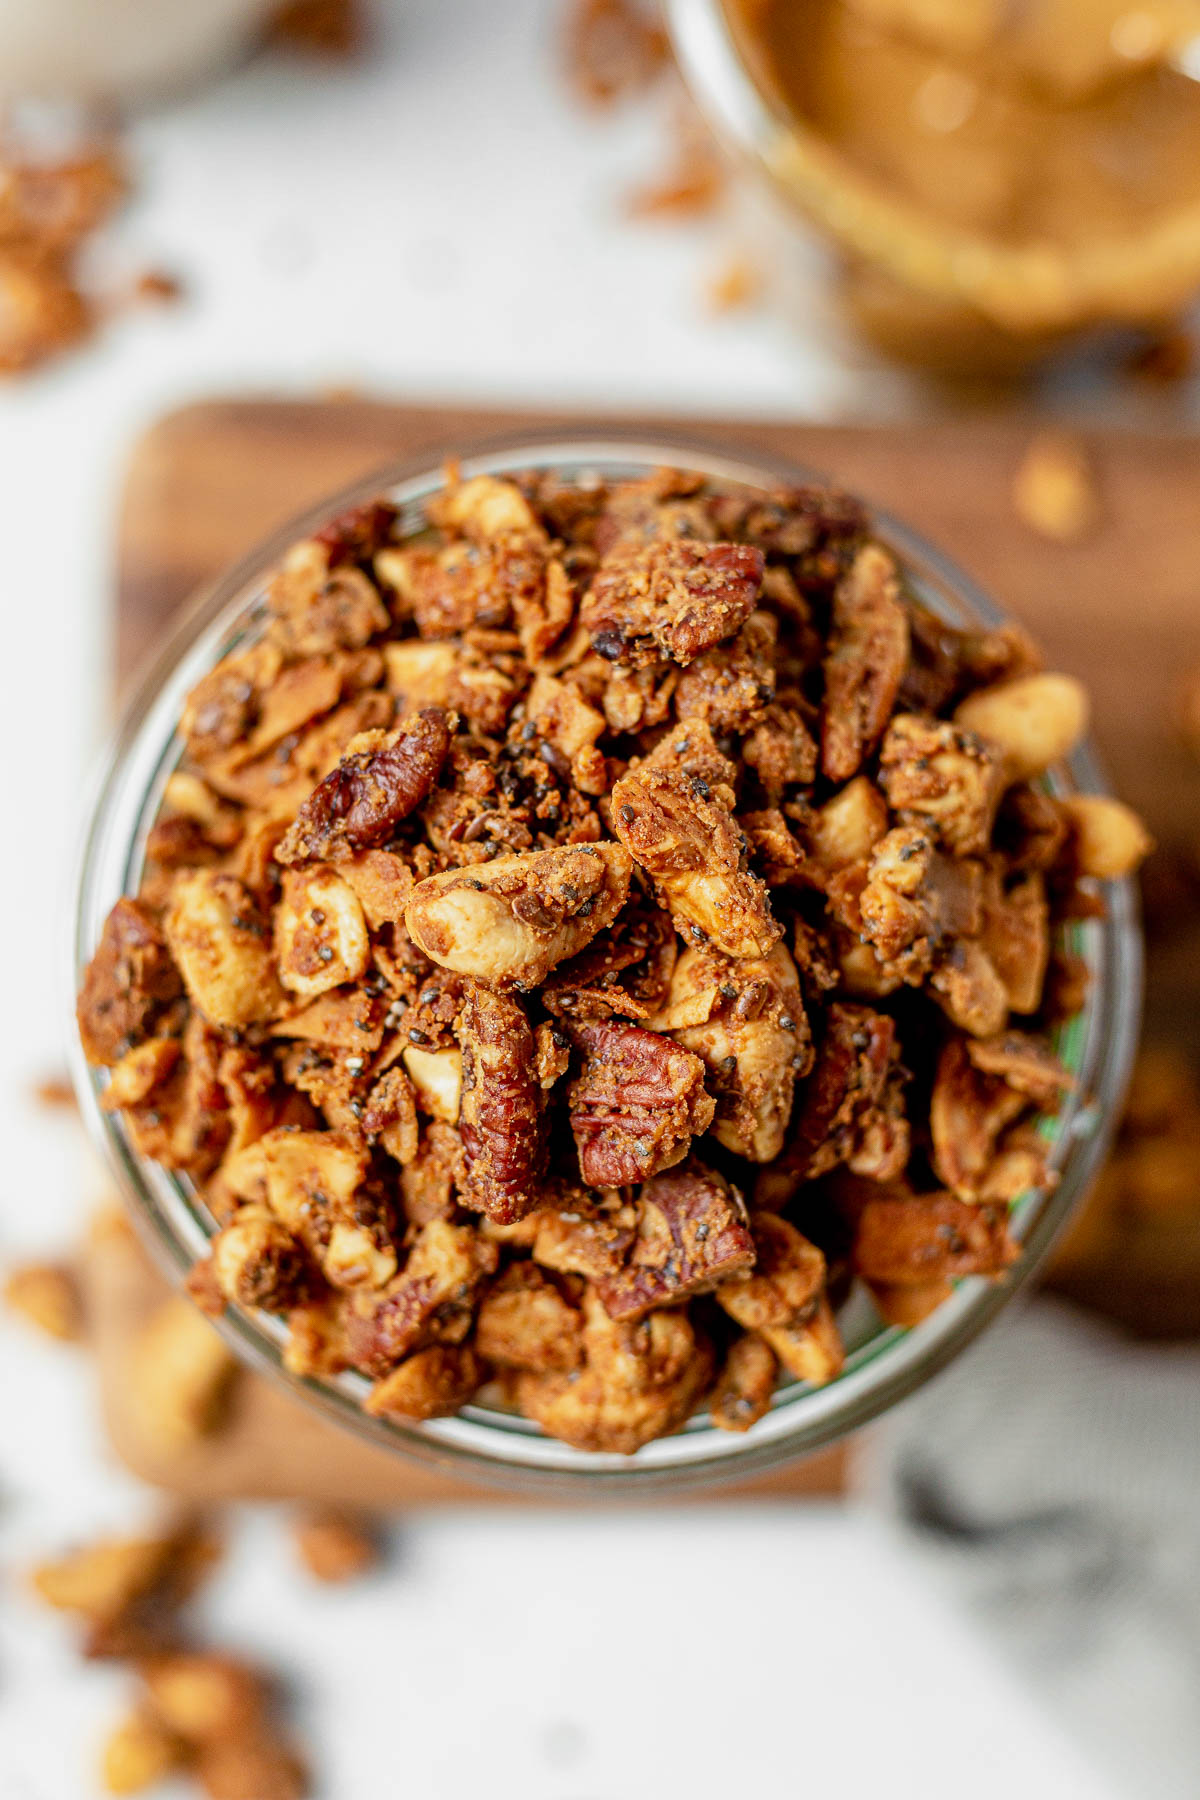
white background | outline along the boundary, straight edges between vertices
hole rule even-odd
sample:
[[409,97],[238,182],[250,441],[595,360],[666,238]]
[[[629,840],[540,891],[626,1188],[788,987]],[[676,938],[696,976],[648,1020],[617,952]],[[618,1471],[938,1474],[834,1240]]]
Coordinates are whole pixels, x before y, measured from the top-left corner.
[[[0,515],[5,553],[0,772],[5,811],[0,923],[5,1028],[0,1033],[0,1261],[65,1249],[77,1236],[90,1178],[70,1120],[32,1107],[31,1083],[60,1064],[64,1016],[61,970],[72,856],[88,769],[103,731],[113,514],[129,446],[155,415],[188,398],[246,389],[307,393],[350,382],[382,393],[812,417],[893,412],[913,402],[904,382],[870,376],[770,315],[709,316],[700,293],[732,241],[714,225],[633,226],[621,198],[661,164],[663,127],[654,107],[581,118],[559,81],[551,0],[400,0],[381,16],[372,60],[353,69],[265,57],[198,95],[140,118],[131,137],[137,191],[109,254],[131,271],[155,262],[183,275],[187,302],[122,318],[76,359],[0,394]],[[207,1604],[214,1630],[292,1672],[329,1800],[490,1794],[556,1800],[883,1790],[897,1797],[1102,1796],[1105,1787],[906,1568],[884,1527],[855,1509],[815,1507],[645,1515],[413,1517],[388,1573],[353,1590],[321,1592],[295,1575],[276,1513],[247,1508],[229,1561]],[[134,1528],[154,1503],[112,1463],[99,1436],[86,1360],[0,1320],[0,1794],[7,1800],[87,1800],[96,1744],[126,1688],[122,1673],[75,1662],[69,1626],[26,1601],[20,1573],[32,1558],[101,1529]]]

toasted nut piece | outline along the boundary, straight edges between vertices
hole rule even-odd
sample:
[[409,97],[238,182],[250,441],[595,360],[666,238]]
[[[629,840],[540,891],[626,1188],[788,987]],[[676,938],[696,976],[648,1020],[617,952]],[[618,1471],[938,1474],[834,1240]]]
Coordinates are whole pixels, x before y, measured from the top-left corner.
[[757,1259],[754,1265],[731,1276],[717,1291],[717,1299],[726,1312],[747,1330],[765,1331],[769,1327],[789,1325],[807,1313],[823,1290],[826,1274],[825,1255],[786,1220],[764,1211],[751,1214],[751,1227]]
[[1005,773],[994,747],[946,722],[900,712],[891,718],[880,750],[880,782],[891,808],[902,819],[913,819],[928,826],[952,854],[961,857],[985,852],[990,843],[997,808],[1005,782]]
[[540,1196],[539,1183],[545,1149],[533,1033],[520,1003],[472,982],[459,1021],[463,1081],[459,1125],[466,1175],[462,1193],[462,1203],[501,1224],[512,1223],[534,1209]]
[[874,846],[887,832],[889,825],[888,806],[883,796],[868,777],[859,775],[851,781],[815,812],[811,834],[814,855],[824,867],[833,870],[868,859]]
[[840,1373],[844,1365],[845,1353],[832,1309],[826,1296],[822,1293],[810,1314],[788,1325],[762,1327],[762,1335],[783,1366],[797,1379],[815,1386],[826,1385]]
[[587,1293],[584,1302],[585,1368],[579,1373],[518,1376],[516,1392],[519,1408],[552,1435],[585,1450],[632,1454],[646,1442],[680,1428],[712,1379],[712,1353],[683,1312],[670,1309],[654,1312],[638,1323],[612,1321],[594,1293]]
[[100,1102],[106,1111],[113,1111],[139,1105],[146,1100],[152,1091],[163,1083],[171,1073],[179,1059],[181,1044],[177,1038],[154,1037],[128,1051],[114,1069]]
[[379,1559],[379,1547],[374,1535],[362,1520],[341,1509],[326,1507],[307,1510],[293,1523],[293,1540],[298,1557],[305,1568],[315,1579],[328,1584],[339,1584],[357,1577],[373,1567]]
[[109,1734],[102,1751],[100,1775],[105,1792],[116,1795],[134,1794],[161,1781],[184,1760],[185,1748],[180,1739],[152,1714],[144,1710],[132,1713]]
[[892,558],[879,545],[867,544],[857,554],[851,568],[834,592],[832,633],[825,661],[825,693],[821,752],[823,773],[834,781],[845,781],[854,776],[881,736],[896,699],[908,656],[909,642],[908,616],[900,599],[897,572]]
[[1066,758],[1087,731],[1089,708],[1086,691],[1074,677],[1049,672],[1032,674],[975,691],[960,703],[954,715],[954,724],[995,746],[1004,754],[1005,772],[1010,782],[1027,780]]
[[729,956],[765,955],[782,934],[771,914],[766,884],[747,867],[748,844],[733,813],[736,767],[718,751],[707,724],[692,718],[660,741],[651,754],[614,785],[611,798],[613,828],[630,853],[652,878],[661,903],[670,911],[681,934],[694,943],[708,938]]
[[422,1050],[414,1046],[402,1052],[402,1061],[414,1086],[420,1105],[429,1116],[448,1124],[457,1124],[461,1104],[463,1084],[462,1051],[456,1047],[435,1051]]
[[704,1089],[704,1065],[700,1058],[666,1037],[635,1025],[615,1021],[587,1023],[572,1028],[572,1039],[584,1058],[582,1070],[568,1090],[571,1124],[584,1181],[594,1187],[622,1186],[642,1181],[682,1161],[693,1137],[704,1134],[713,1118],[714,1102]]
[[280,843],[276,855],[279,863],[288,864],[315,858],[337,862],[385,841],[428,794],[446,757],[458,719],[437,707],[407,715],[392,732],[372,731],[352,740],[335,769],[320,782],[301,806],[294,822]]
[[49,1336],[64,1342],[78,1342],[84,1335],[83,1307],[78,1282],[72,1270],[64,1264],[31,1263],[14,1267],[5,1278],[3,1293],[4,1304]]
[[1075,795],[1063,799],[1060,803],[1072,826],[1072,849],[1080,874],[1106,880],[1115,880],[1131,874],[1152,850],[1154,843],[1136,813],[1120,801],[1108,796]]
[[270,929],[250,891],[233,876],[202,869],[177,877],[164,923],[167,940],[192,1002],[214,1025],[236,1029],[271,1018],[282,1009],[284,998],[276,976],[270,945]]
[[[709,1072],[709,1085],[716,1098],[714,1134],[727,1148],[755,1162],[768,1163],[781,1153],[791,1112],[796,1079],[812,1065],[811,1035],[794,962],[785,944],[779,943],[763,958],[724,963],[717,971],[721,991],[736,996],[722,1003],[720,1012],[706,1022],[675,1033],[678,1042],[701,1058]],[[684,951],[675,973],[682,978],[686,961],[704,953]]]
[[132,1351],[127,1372],[129,1396],[142,1430],[160,1445],[176,1450],[208,1435],[220,1426],[237,1363],[211,1324],[190,1300],[175,1294],[161,1303],[140,1331]]
[[1000,1275],[1020,1254],[1001,1211],[958,1199],[945,1193],[918,1196],[902,1191],[890,1192],[880,1185],[880,1198],[868,1198],[859,1215],[853,1253],[856,1270],[871,1284],[924,1285],[969,1274]]
[[452,483],[441,493],[432,498],[429,505],[430,517],[444,528],[483,541],[511,532],[541,536],[541,527],[527,499],[514,482],[490,475],[480,475]]
[[77,1021],[86,1057],[92,1065],[112,1066],[146,1036],[157,1013],[181,991],[180,975],[168,950],[162,932],[146,906],[125,896],[117,902],[105,922],[99,945],[88,967],[77,1003]]
[[645,1183],[638,1198],[638,1230],[625,1265],[617,1274],[599,1278],[595,1288],[606,1310],[614,1319],[636,1319],[655,1307],[676,1301],[685,1295],[708,1292],[754,1262],[755,1251],[742,1194],[717,1173],[693,1158],[682,1168],[660,1174]]
[[247,1665],[231,1657],[210,1653],[174,1653],[149,1660],[140,1668],[149,1699],[162,1722],[188,1744],[197,1745],[228,1738],[242,1732],[257,1721],[263,1712],[266,1695],[261,1677]]
[[417,885],[405,910],[405,927],[416,945],[441,966],[502,988],[537,986],[555,965],[578,952],[615,919],[628,894],[632,861],[619,845],[608,843],[557,848],[508,856],[435,875]]
[[281,900],[275,911],[274,944],[282,984],[308,1001],[338,986],[359,980],[368,967],[370,948],[362,907],[352,887],[329,868],[290,869],[284,874]]
[[472,1349],[465,1345],[434,1345],[411,1356],[375,1384],[363,1402],[365,1411],[377,1417],[394,1417],[416,1421],[452,1414],[469,1399],[483,1377],[482,1365]]
[[420,1228],[403,1269],[382,1292],[356,1293],[344,1317],[349,1359],[367,1374],[380,1377],[434,1335],[441,1341],[460,1342],[470,1324],[471,1300],[479,1283],[494,1272],[500,1255],[495,1245],[483,1239],[473,1227],[435,1218]]
[[232,1221],[213,1238],[210,1255],[216,1284],[224,1298],[242,1307],[257,1307],[278,1313],[300,1303],[309,1284],[310,1264],[301,1246],[265,1206],[247,1205],[239,1208]]
[[578,1367],[582,1359],[581,1317],[555,1284],[535,1263],[527,1262],[512,1265],[487,1292],[477,1313],[475,1344],[484,1360],[504,1367],[527,1369],[537,1372],[568,1371]]
[[31,1572],[31,1584],[41,1600],[55,1609],[79,1614],[94,1625],[112,1620],[140,1601],[159,1581],[172,1546],[169,1538],[100,1539],[56,1559],[39,1563]]
[[735,1340],[728,1353],[710,1403],[711,1422],[720,1429],[737,1433],[746,1431],[768,1411],[775,1387],[778,1368],[776,1355],[764,1338],[754,1333],[747,1333]]
[[386,1212],[371,1201],[365,1185],[370,1160],[364,1147],[334,1132],[301,1131],[281,1127],[226,1160],[222,1173],[230,1191],[237,1197],[267,1205],[290,1233],[306,1245],[332,1283],[340,1286],[379,1285],[391,1278],[396,1266],[395,1248],[387,1228]]
[[869,1284],[870,1293],[880,1315],[886,1324],[906,1328],[915,1327],[934,1312],[953,1292],[953,1284],[948,1281],[935,1281],[924,1284],[899,1285],[877,1282]]

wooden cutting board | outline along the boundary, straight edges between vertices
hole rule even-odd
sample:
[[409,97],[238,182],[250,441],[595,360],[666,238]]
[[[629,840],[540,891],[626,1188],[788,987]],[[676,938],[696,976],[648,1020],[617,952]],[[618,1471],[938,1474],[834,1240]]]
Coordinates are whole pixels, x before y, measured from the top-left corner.
[[[116,663],[122,685],[148,654],[177,606],[269,531],[330,492],[390,461],[442,454],[496,434],[545,426],[555,432],[618,423],[791,456],[901,516],[955,558],[999,603],[1031,627],[1055,665],[1083,676],[1094,697],[1097,737],[1119,791],[1141,810],[1158,838],[1170,926],[1152,946],[1148,1000],[1152,1029],[1200,1051],[1200,907],[1177,872],[1200,844],[1200,769],[1171,738],[1171,690],[1182,668],[1200,661],[1200,442],[1186,435],[1086,432],[1101,492],[1102,516],[1095,530],[1078,545],[1047,544],[1018,520],[1009,501],[1012,479],[1031,434],[1028,419],[994,416],[898,428],[553,417],[359,401],[304,402],[247,399],[195,405],[164,418],[137,445],[128,474],[117,542]],[[156,1296],[156,1279],[135,1255],[113,1253],[94,1262],[91,1286],[106,1409],[114,1442],[138,1473],[190,1495],[289,1494],[384,1504],[479,1497],[478,1493],[367,1448],[248,1377],[227,1430],[181,1455],[143,1441],[123,1401],[131,1338]],[[830,1493],[843,1485],[844,1456],[835,1450],[753,1489],[761,1493]]]

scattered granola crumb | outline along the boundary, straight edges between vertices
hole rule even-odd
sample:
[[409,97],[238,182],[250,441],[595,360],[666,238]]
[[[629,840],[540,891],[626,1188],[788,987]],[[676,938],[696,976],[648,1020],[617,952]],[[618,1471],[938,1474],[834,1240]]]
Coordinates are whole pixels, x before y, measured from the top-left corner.
[[4,1282],[3,1299],[9,1308],[49,1336],[64,1342],[79,1342],[84,1335],[83,1309],[77,1278],[67,1265],[52,1263],[32,1263],[12,1269]]
[[173,304],[182,299],[185,291],[182,281],[177,277],[165,271],[150,269],[140,274],[134,285],[135,298],[152,303]]
[[81,1654],[127,1662],[139,1684],[130,1709],[110,1732],[100,1752],[100,1780],[105,1791],[117,1795],[138,1793],[176,1770],[186,1771],[209,1800],[303,1800],[309,1786],[302,1762],[278,1723],[275,1686],[261,1671],[232,1654],[192,1646],[182,1612],[214,1565],[219,1548],[211,1533],[197,1520],[189,1520],[157,1537],[100,1540],[38,1565],[30,1574],[34,1589],[49,1606],[79,1615],[85,1629]]
[[667,34],[651,9],[632,0],[570,0],[565,33],[565,65],[568,83],[589,105],[608,106],[647,86],[670,60]]
[[707,295],[709,310],[718,314],[749,308],[758,302],[764,292],[764,279],[762,270],[754,261],[742,254],[735,254],[727,259],[708,284]]
[[1129,374],[1150,384],[1169,385],[1185,380],[1195,373],[1197,365],[1197,346],[1194,336],[1181,325],[1164,330],[1138,346],[1128,359],[1126,367]]
[[628,199],[627,210],[631,218],[644,220],[659,218],[693,218],[712,213],[723,197],[727,182],[726,169],[718,149],[702,120],[686,97],[680,97],[671,125],[672,148],[669,161],[662,175],[634,190]]
[[361,50],[365,39],[365,27],[360,0],[286,0],[268,24],[268,41],[327,57],[349,58]]
[[292,1522],[293,1539],[298,1556],[305,1569],[317,1580],[329,1584],[339,1584],[353,1579],[375,1566],[379,1556],[378,1541],[363,1520],[342,1509],[329,1507],[307,1510]]
[[116,1796],[138,1793],[162,1780],[185,1761],[185,1748],[181,1741],[147,1710],[139,1708],[128,1715],[111,1731],[102,1749],[100,1767],[101,1780],[105,1791]]
[[1014,477],[1012,496],[1015,513],[1033,532],[1059,543],[1076,543],[1089,535],[1098,523],[1100,508],[1094,468],[1083,441],[1065,432],[1049,430],[1035,434]]
[[0,142],[0,376],[29,372],[80,342],[95,326],[97,315],[79,280],[79,252],[92,233],[109,219],[125,195],[125,179],[114,148],[104,143],[54,162],[29,160],[12,142]]
[[48,1110],[67,1109],[76,1110],[77,1102],[73,1085],[65,1074],[54,1073],[37,1081],[32,1088],[32,1097],[37,1105]]

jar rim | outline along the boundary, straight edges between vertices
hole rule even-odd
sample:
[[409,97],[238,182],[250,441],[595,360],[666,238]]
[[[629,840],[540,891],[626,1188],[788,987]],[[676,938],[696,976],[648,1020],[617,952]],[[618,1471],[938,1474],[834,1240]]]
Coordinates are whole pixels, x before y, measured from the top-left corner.
[[[283,1326],[230,1307],[216,1324],[239,1359],[364,1439],[469,1480],[554,1494],[617,1493],[634,1496],[747,1480],[838,1440],[903,1398],[955,1356],[1031,1277],[1092,1177],[1108,1144],[1130,1071],[1140,1019],[1142,956],[1135,888],[1127,880],[1105,884],[1106,914],[1077,928],[1092,981],[1075,1029],[1077,1087],[1059,1114],[1050,1160],[1059,1184],[1017,1202],[1012,1219],[1023,1255],[1001,1284],[968,1276],[930,1317],[914,1328],[882,1327],[848,1358],[845,1372],[825,1388],[784,1383],[764,1417],[744,1435],[722,1432],[698,1413],[674,1436],[656,1439],[631,1456],[577,1451],[523,1418],[472,1405],[453,1417],[412,1424],[372,1417],[361,1409],[367,1380],[353,1373],[317,1379],[293,1374],[282,1365]],[[262,607],[266,579],[288,546],[346,508],[386,494],[412,516],[445,483],[441,465],[428,453],[373,472],[279,528],[200,593],[184,612],[137,685],[95,778],[78,865],[75,922],[68,973],[71,1006],[109,908],[121,894],[137,890],[147,832],[181,748],[175,729],[184,696],[197,679],[249,631]],[[679,431],[662,437],[603,428],[505,435],[454,451],[465,475],[532,469],[633,478],[665,464],[760,489],[782,482],[832,485],[826,477],[775,454],[713,444]],[[100,1107],[104,1072],[89,1067],[72,1029],[72,1072],[83,1116],[154,1258],[177,1286],[204,1252],[214,1224],[186,1181],[135,1153],[119,1116]],[[901,522],[867,504],[873,532],[896,556],[910,591],[950,621],[1000,625],[1005,616],[957,566]],[[1066,788],[1101,793],[1107,785],[1093,749],[1085,743],[1068,759]]]

